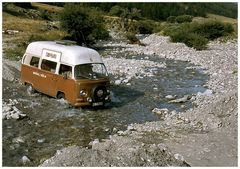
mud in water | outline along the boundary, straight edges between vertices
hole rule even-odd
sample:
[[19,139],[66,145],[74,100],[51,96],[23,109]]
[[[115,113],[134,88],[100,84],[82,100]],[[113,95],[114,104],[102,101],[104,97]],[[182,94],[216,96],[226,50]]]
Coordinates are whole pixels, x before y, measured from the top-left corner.
[[112,86],[112,102],[104,108],[74,108],[69,106],[66,102],[40,94],[36,94],[32,96],[27,95],[26,91],[26,87],[19,84],[3,80],[3,100],[7,102],[10,99],[16,99],[19,103],[15,105],[18,109],[27,114],[27,118],[19,120],[3,120],[3,166],[23,166],[21,159],[25,155],[32,161],[26,166],[36,166],[48,158],[55,154],[56,150],[72,145],[77,145],[85,147],[88,146],[89,142],[97,138],[101,140],[113,134],[118,130],[124,130],[130,123],[143,123],[147,121],[153,121],[160,120],[158,116],[152,112],[152,108],[167,108],[170,110],[183,111],[192,107],[191,100],[181,104],[173,103],[169,103],[165,96],[168,95],[176,95],[179,99],[185,95],[192,95],[206,90],[203,86],[208,79],[208,75],[205,74],[194,65],[187,62],[161,59],[156,56],[137,56],[129,55],[127,59],[135,58],[136,59],[143,59],[147,58],[152,61],[166,63],[166,68],[145,68],[153,72],[154,76],[140,79],[132,78],[130,86],[124,85],[116,86]]

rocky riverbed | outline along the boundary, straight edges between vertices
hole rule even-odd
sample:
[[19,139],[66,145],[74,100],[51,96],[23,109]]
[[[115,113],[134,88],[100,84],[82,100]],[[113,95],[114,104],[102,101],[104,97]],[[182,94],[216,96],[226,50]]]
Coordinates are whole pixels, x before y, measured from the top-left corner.
[[[190,166],[237,166],[237,121],[238,117],[237,108],[237,80],[238,76],[237,59],[237,41],[228,41],[227,43],[211,42],[207,50],[199,51],[189,48],[180,43],[171,43],[168,37],[159,36],[154,34],[140,40],[146,46],[132,45],[122,41],[107,42],[100,44],[109,52],[104,53],[104,61],[108,69],[112,76],[113,84],[122,87],[135,87],[134,79],[142,79],[147,78],[154,79],[158,69],[163,69],[168,66],[164,60],[161,62],[153,62],[154,58],[165,59],[169,59],[173,61],[186,61],[193,65],[186,68],[186,71],[195,69],[200,70],[205,74],[209,76],[207,82],[202,86],[209,89],[200,91],[192,95],[178,96],[173,93],[169,93],[162,96],[166,101],[180,107],[185,107],[184,102],[189,101],[193,102],[195,106],[190,109],[180,111],[171,110],[166,107],[152,107],[151,111],[159,116],[161,120],[153,122],[145,122],[141,124],[128,124],[126,131],[116,130],[105,139],[96,138],[91,141],[88,146],[74,146],[66,147],[57,151],[53,157],[44,161],[40,166]],[[3,60],[3,78],[12,83],[18,83],[19,69],[19,63]],[[3,107],[4,118],[11,117],[8,112],[13,111],[18,112],[20,118],[25,118],[25,113],[20,111],[17,107],[17,100],[4,100]],[[151,88],[158,96],[161,94],[157,87],[153,85]],[[27,156],[23,156],[22,162],[27,164],[30,160]],[[131,59],[123,54],[132,52]],[[116,103],[121,102],[118,98],[114,98]],[[193,71],[193,77],[197,75]],[[133,107],[127,111],[133,111]],[[121,57],[117,57],[121,52]]]
[[[150,35],[141,41],[147,46],[130,45],[125,43],[109,43],[104,46],[121,46],[118,52],[130,51],[139,54],[156,55],[159,57],[187,61],[199,66],[205,72],[209,74],[209,80],[206,84],[208,90],[202,93],[200,91],[195,97],[191,98],[197,106],[184,112],[178,113],[172,113],[165,109],[164,121],[150,122],[142,124],[132,124],[127,130],[116,135],[102,142],[98,142],[93,145],[91,149],[87,150],[83,148],[75,147],[66,148],[60,151],[53,157],[45,161],[41,166],[112,166],[160,166],[177,165],[181,166],[187,164],[193,166],[237,166],[237,121],[238,117],[237,108],[237,77],[238,72],[237,63],[237,41],[230,41],[226,43],[220,43],[216,41],[210,43],[208,49],[203,51],[197,51],[187,47],[183,44],[179,43],[170,43],[169,38],[155,35]],[[165,159],[170,153],[171,158],[178,161],[178,163],[161,163],[161,159]],[[169,154],[162,156],[163,150]],[[98,158],[104,158],[102,164]],[[94,160],[88,157],[94,155]],[[84,157],[80,154],[84,152]],[[153,154],[145,152],[155,152]]]

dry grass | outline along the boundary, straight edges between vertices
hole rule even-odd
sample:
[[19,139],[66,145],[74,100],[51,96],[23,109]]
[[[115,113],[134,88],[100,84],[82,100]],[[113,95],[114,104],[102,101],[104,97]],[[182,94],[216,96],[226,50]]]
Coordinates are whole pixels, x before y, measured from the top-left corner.
[[200,22],[200,23],[204,22],[213,21],[218,21],[226,23],[237,24],[237,19],[230,18],[218,15],[212,14],[207,14],[207,17],[206,18],[202,17],[194,17],[193,21]]
[[56,12],[57,13],[59,12],[64,8],[60,7],[47,4],[40,3],[34,2],[31,3],[33,7],[43,10],[45,10],[52,13]]
[[42,20],[35,20],[21,17],[17,17],[4,12],[3,13],[3,19],[2,23],[3,27],[3,30],[10,30],[8,29],[18,30],[27,34],[36,33],[34,32],[38,32],[42,29],[41,28],[46,22]]
[[11,59],[19,59],[20,56],[22,56],[28,43],[31,41],[46,40],[57,40],[61,39],[66,36],[67,36],[67,33],[63,31],[55,29],[49,30],[46,29],[46,27],[47,21],[42,20],[30,19],[22,17],[17,17],[4,12],[3,13],[3,17],[2,26],[3,30],[16,30],[20,31],[20,32],[13,35],[3,34],[4,53],[4,57]]
[[21,32],[15,35],[13,35],[17,37],[20,36],[28,36],[36,34],[46,35],[44,36],[48,37],[52,37],[50,36],[57,37],[62,36],[60,37],[66,36],[66,33],[64,31],[58,30],[47,30],[47,32],[44,28],[46,27],[47,21],[42,20],[30,19],[21,17],[17,17],[4,12],[3,13],[3,23],[2,21],[3,30],[17,30]]
[[235,19],[231,18],[218,15],[213,14],[209,14],[208,13],[207,18],[211,19],[215,19],[215,20],[227,23],[236,24],[237,24],[237,19]]

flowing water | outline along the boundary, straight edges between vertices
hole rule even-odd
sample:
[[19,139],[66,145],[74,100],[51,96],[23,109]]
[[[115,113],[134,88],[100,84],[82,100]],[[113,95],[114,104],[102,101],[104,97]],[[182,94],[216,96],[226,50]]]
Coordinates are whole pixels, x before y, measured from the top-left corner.
[[[3,120],[3,134],[2,138],[3,148],[3,166],[23,166],[21,159],[25,154],[31,161],[27,166],[37,166],[43,161],[55,154],[56,150],[72,145],[77,145],[85,147],[88,146],[89,142],[97,138],[101,140],[113,134],[115,129],[120,130],[124,130],[130,123],[143,123],[147,121],[154,121],[159,120],[158,116],[152,112],[152,108],[167,108],[170,110],[183,111],[192,107],[192,103],[189,101],[183,104],[169,103],[165,96],[168,95],[175,95],[182,97],[187,94],[190,95],[207,90],[203,86],[208,79],[208,76],[198,69],[191,69],[195,66],[187,62],[162,59],[155,56],[148,56],[149,60],[157,62],[166,62],[166,68],[158,68],[154,69],[154,76],[141,79],[131,79],[131,86],[122,85],[118,86],[112,86],[112,102],[104,108],[75,108],[71,107],[62,100],[58,100],[41,94],[37,94],[33,96],[26,95],[26,87],[17,83],[13,83],[3,80],[3,100],[8,102],[8,99],[17,99],[19,103],[15,106],[27,115],[27,118],[19,120]],[[144,59],[146,56],[139,55],[137,59]],[[131,59],[132,55],[125,57]]]

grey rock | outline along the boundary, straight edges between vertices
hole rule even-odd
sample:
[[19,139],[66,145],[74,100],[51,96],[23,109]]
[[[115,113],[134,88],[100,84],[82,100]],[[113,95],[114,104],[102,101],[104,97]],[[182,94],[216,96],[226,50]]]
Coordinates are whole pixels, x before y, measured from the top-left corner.
[[125,79],[121,82],[124,83],[128,83],[130,81],[127,79]]
[[184,105],[179,106],[182,108],[183,108],[187,107]]
[[213,93],[213,91],[209,89],[205,90],[203,93],[199,92],[196,94],[198,95],[202,95],[211,96]]
[[151,111],[154,113],[158,114],[159,115],[163,115],[168,113],[170,111],[166,108],[161,109],[157,108],[155,108]]
[[17,137],[13,139],[12,142],[15,143],[24,143],[25,142],[23,138],[21,137]]
[[98,144],[99,143],[99,139],[95,139],[92,143],[92,145]]
[[21,159],[24,165],[32,161],[26,156],[23,156],[22,159]]
[[99,139],[96,139],[92,141],[88,144],[91,146],[96,146],[94,145],[99,144]]
[[12,107],[8,106],[3,106],[3,112],[8,112],[12,110]]
[[172,96],[173,95],[168,95],[164,97],[167,98],[165,99],[171,100],[175,99],[177,96],[176,95]]
[[174,154],[174,156],[177,160],[184,161],[185,161],[183,156],[180,154]]
[[7,30],[3,32],[6,33],[10,35],[13,35],[19,33],[19,30]]
[[169,110],[165,108],[161,109],[157,108],[155,108],[151,111],[154,113],[155,113],[160,116],[161,119],[165,120],[165,119],[168,115],[169,114]]
[[129,125],[127,128],[127,130],[131,131],[134,130],[134,127]]
[[42,139],[38,139],[37,142],[40,143],[44,143],[45,141],[45,139],[43,137]]
[[117,134],[120,136],[122,136],[126,134],[122,131],[118,131]]
[[120,85],[122,81],[120,80],[116,80],[115,83],[115,85]]
[[184,95],[184,97],[177,99],[169,101],[169,103],[182,103],[187,102],[190,98],[191,100],[191,96],[189,95]]
[[113,130],[114,134],[115,133],[118,131],[117,128],[114,127]]
[[13,119],[17,119],[16,120],[20,118],[19,114],[17,113],[15,113],[11,115],[12,120]]

